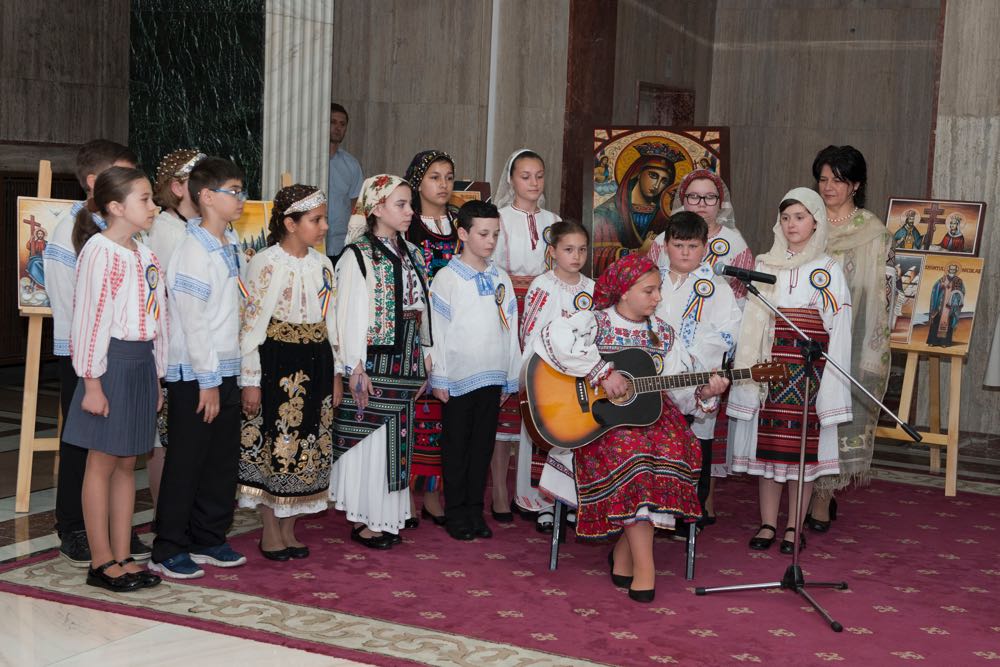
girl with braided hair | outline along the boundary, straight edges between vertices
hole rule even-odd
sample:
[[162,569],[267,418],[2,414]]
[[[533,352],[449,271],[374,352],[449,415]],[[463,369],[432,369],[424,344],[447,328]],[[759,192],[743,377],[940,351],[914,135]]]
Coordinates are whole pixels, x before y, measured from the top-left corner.
[[342,396],[334,306],[336,291],[333,268],[329,258],[312,248],[323,241],[328,228],[326,197],[317,187],[298,184],[282,188],[275,196],[269,226],[268,247],[254,256],[247,267],[246,298],[240,335],[242,404],[245,417],[242,428],[238,496],[239,506],[259,509],[264,528],[259,548],[267,559],[278,561],[306,558],[310,550],[295,537],[294,527],[298,516],[326,510],[333,448],[333,416]]

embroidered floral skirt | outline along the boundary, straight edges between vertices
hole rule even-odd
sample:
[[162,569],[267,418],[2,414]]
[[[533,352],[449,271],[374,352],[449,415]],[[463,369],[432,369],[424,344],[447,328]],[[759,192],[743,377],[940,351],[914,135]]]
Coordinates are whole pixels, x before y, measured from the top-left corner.
[[[515,392],[501,405],[497,431],[497,441],[517,442],[521,439],[521,419],[519,398]],[[519,326],[523,323],[524,299],[535,276],[511,276],[512,285],[514,290],[518,313]]]
[[443,404],[428,392],[417,400],[415,408],[415,439],[412,458],[411,487],[416,490],[433,491],[440,489],[442,481],[442,459],[440,438],[442,430]]
[[259,348],[261,364],[261,408],[257,415],[243,422],[238,494],[240,505],[245,507],[263,504],[273,508],[280,517],[325,510],[330,475],[332,444],[334,363],[325,323],[293,324],[272,320],[268,327],[266,340]]
[[696,486],[700,471],[701,452],[699,443],[680,412],[668,398],[664,397],[662,414],[657,422],[647,427],[621,427],[608,433],[595,442],[576,451],[576,471],[579,506],[576,531],[578,537],[584,539],[612,538],[621,534],[625,526],[644,520],[665,527],[673,524],[673,519],[694,520],[702,516]]

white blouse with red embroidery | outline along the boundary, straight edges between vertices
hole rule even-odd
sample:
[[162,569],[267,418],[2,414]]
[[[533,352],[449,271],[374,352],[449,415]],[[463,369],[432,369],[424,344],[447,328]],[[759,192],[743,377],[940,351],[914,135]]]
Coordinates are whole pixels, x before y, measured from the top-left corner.
[[561,219],[556,213],[542,209],[530,214],[511,205],[500,209],[500,232],[493,258],[497,265],[512,276],[539,276],[548,269],[546,261],[547,231],[550,226]]
[[78,376],[85,378],[99,378],[107,369],[107,353],[111,338],[127,341],[152,341],[158,377],[164,377],[167,363],[167,305],[161,269],[158,261],[150,249],[137,241],[134,249],[129,249],[97,233],[86,244],[79,255],[76,266],[76,284],[70,342],[73,365]]

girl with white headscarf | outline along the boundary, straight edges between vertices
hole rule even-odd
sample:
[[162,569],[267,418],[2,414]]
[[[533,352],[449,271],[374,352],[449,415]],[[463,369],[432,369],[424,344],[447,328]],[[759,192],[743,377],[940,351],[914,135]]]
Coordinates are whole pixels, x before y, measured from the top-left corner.
[[[505,164],[493,201],[500,213],[500,233],[492,259],[510,275],[517,301],[519,322],[524,322],[524,298],[533,280],[548,269],[546,255],[549,227],[561,219],[558,215],[545,209],[544,187],[545,167],[543,159],[533,151],[523,148],[512,153]],[[511,396],[502,407],[491,471],[493,479],[492,513],[495,521],[511,522],[514,505],[510,502],[506,482],[512,443],[521,440],[521,422],[517,396]],[[522,498],[521,511],[535,511],[541,503],[533,501],[538,491],[525,482],[540,475],[546,457],[538,452],[531,460],[518,457],[518,496]],[[550,515],[547,526],[551,526]]]
[[[816,360],[809,384],[809,409],[804,480],[799,480],[798,467],[801,432],[800,426],[805,385],[799,335],[756,299],[749,299],[745,308],[735,363],[738,368],[765,361],[787,363],[791,378],[785,383],[735,385],[732,389],[727,412],[731,419],[733,450],[732,470],[760,476],[761,527],[750,541],[750,549],[767,550],[778,535],[776,527],[783,483],[789,481],[789,514],[781,551],[791,554],[797,532],[804,547],[801,530],[813,483],[820,476],[838,474],[837,424],[852,421],[850,382],[834,369],[825,369],[825,359]],[[841,367],[850,368],[851,344],[851,297],[840,264],[825,252],[829,230],[824,202],[816,192],[807,188],[794,188],[783,197],[774,229],[775,241],[769,252],[757,258],[756,270],[777,275],[776,285],[758,285],[762,295],[823,348]],[[802,508],[793,509],[798,483],[804,483]]]

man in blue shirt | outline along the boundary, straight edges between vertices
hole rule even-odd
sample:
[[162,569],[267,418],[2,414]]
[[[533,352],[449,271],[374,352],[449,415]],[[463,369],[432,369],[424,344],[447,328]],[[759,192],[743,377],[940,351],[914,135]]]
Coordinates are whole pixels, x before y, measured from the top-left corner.
[[363,182],[363,172],[357,159],[340,147],[345,137],[349,118],[346,109],[338,103],[331,103],[330,115],[328,203],[328,217],[329,229],[327,233],[325,246],[327,254],[335,264],[343,250],[349,219]]

